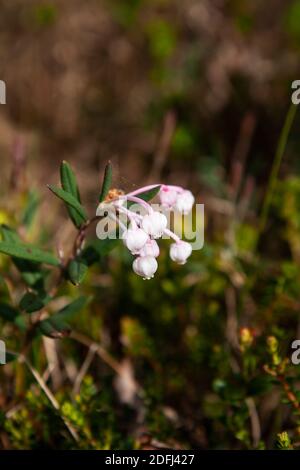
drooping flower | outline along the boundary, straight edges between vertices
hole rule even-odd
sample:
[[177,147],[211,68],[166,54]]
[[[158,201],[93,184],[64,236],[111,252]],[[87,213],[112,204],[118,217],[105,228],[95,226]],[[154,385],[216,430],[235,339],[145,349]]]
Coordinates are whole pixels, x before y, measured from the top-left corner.
[[177,263],[182,265],[186,263],[188,257],[191,255],[192,251],[192,247],[190,243],[180,240],[170,245],[170,256],[173,261]]
[[140,228],[136,227],[137,228],[130,228],[126,231],[125,231],[123,235],[123,239],[124,243],[129,250],[130,250],[132,254],[138,254],[140,250],[144,247],[149,238],[149,236],[145,231]]
[[167,227],[167,219],[165,215],[157,211],[153,211],[153,212],[148,214],[143,217],[141,224],[144,231],[153,238],[155,239],[160,238],[163,234],[164,231]]
[[136,258],[133,263],[133,268],[134,272],[145,279],[151,279],[154,275],[157,270],[158,266],[157,260],[154,257],[150,256],[141,257]]
[[161,203],[164,208],[169,209],[173,208],[175,206],[178,195],[177,191],[171,187],[167,186],[168,185],[163,185],[160,190],[159,194],[160,200]]
[[175,205],[175,209],[179,212],[185,215],[187,215],[192,209],[195,199],[192,193],[188,190],[185,190],[178,194]]
[[160,250],[156,240],[154,240],[149,238],[143,247],[139,252],[138,254],[143,257],[148,256],[157,258],[159,256],[160,252]]
[[[116,197],[107,202],[110,217],[118,223],[123,232],[123,240],[126,247],[130,250],[132,254],[137,256],[133,263],[133,271],[145,279],[151,279],[158,268],[158,264],[156,259],[159,255],[160,251],[156,240],[164,234],[175,241],[170,248],[170,256],[172,260],[180,264],[184,264],[192,251],[192,246],[188,243],[182,240],[173,232],[167,227],[168,223],[167,217],[163,213],[153,210],[153,208],[147,201],[144,194],[154,189],[160,187],[159,195],[162,206],[166,209],[174,209],[184,214],[188,214],[191,210],[195,200],[191,192],[179,186],[159,185],[146,186],[135,190],[127,194],[121,193]],[[140,207],[147,212],[145,216],[136,211],[130,205],[124,204],[127,202],[137,204],[138,208]],[[122,220],[123,215],[131,222],[128,230]],[[111,213],[113,208],[116,214]]]

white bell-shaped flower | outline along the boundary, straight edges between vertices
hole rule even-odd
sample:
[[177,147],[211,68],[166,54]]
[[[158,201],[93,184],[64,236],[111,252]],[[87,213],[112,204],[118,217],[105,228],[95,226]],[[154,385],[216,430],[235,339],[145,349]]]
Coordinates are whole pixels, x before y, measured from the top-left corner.
[[157,270],[158,266],[157,260],[154,257],[150,256],[146,256],[144,257],[139,257],[134,260],[133,265],[133,269],[135,273],[147,280],[152,278]]
[[139,252],[139,256],[145,257],[146,256],[154,257],[156,258],[159,256],[160,252],[160,250],[158,244],[155,240],[149,238],[143,247]]
[[155,239],[160,238],[167,227],[167,219],[165,215],[157,211],[153,211],[153,212],[144,216],[141,224],[144,231],[150,236]]
[[130,228],[124,232],[123,236],[123,240],[126,247],[130,250],[132,254],[138,254],[139,252],[144,246],[149,238],[149,236],[145,231],[140,228]]
[[178,195],[177,191],[165,185],[161,188],[159,195],[162,206],[167,209],[170,209],[174,207],[176,203]]
[[188,257],[191,255],[192,251],[192,247],[190,243],[181,240],[172,244],[170,247],[170,256],[173,261],[178,263],[182,265],[186,263]]
[[181,213],[185,215],[187,215],[192,209],[195,199],[192,193],[188,190],[184,190],[184,191],[179,194],[178,193],[177,199],[175,205],[176,210]]

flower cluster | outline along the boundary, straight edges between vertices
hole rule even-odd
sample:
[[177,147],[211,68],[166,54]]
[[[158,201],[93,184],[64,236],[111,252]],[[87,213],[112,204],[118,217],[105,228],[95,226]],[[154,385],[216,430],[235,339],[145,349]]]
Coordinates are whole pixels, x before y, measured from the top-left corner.
[[[192,251],[191,245],[181,239],[167,227],[168,221],[166,215],[160,212],[155,210],[139,196],[159,185],[151,185],[121,196],[110,202],[110,206],[114,208],[118,215],[125,214],[130,222],[128,228],[121,222],[120,218],[115,217],[115,221],[119,223],[119,225],[123,231],[122,237],[125,245],[129,250],[136,257],[133,262],[133,271],[144,279],[151,279],[154,275],[158,268],[157,258],[160,253],[159,247],[156,240],[160,238],[164,235],[167,235],[174,240],[170,247],[170,256],[173,261],[179,264],[185,264]],[[166,210],[175,210],[184,215],[188,214],[192,209],[195,200],[191,192],[180,187],[176,186],[161,185],[160,187],[159,196],[162,207]],[[143,215],[136,213],[125,206],[125,201],[137,204],[145,210],[145,214]]]

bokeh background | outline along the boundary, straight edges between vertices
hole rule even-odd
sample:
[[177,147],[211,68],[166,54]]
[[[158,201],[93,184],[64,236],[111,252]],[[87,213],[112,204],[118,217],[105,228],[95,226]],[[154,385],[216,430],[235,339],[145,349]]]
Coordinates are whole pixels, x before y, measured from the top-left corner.
[[[194,254],[188,264],[179,268],[168,261],[167,243],[163,250],[157,278],[146,283],[131,273],[131,258],[118,247],[94,269],[80,290],[94,296],[93,306],[76,320],[75,328],[99,343],[114,358],[113,367],[97,358],[91,362],[82,392],[84,404],[72,401],[70,390],[88,350],[83,345],[75,347],[70,339],[38,344],[30,359],[41,372],[51,357],[55,366],[47,380],[68,416],[75,412],[74,422],[82,431],[81,448],[151,448],[168,446],[178,448],[275,448],[279,433],[287,430],[296,444],[300,427],[292,412],[294,407],[278,381],[271,382],[263,367],[273,360],[269,337],[276,338],[282,358],[290,356],[290,344],[299,331],[300,234],[299,119],[295,120],[281,165],[266,224],[261,229],[261,215],[280,134],[291,100],[291,82],[300,78],[300,1],[268,0],[68,0],[44,1],[0,0],[0,77],[7,84],[7,104],[0,107],[1,221],[18,224],[18,210],[22,209],[28,190],[39,192],[40,211],[27,237],[54,247],[67,247],[74,230],[63,209],[44,185],[58,182],[60,161],[67,160],[76,171],[85,204],[94,215],[104,167],[109,159],[114,165],[114,186],[127,191],[148,183],[168,182],[192,189],[198,202],[206,204],[205,248]],[[0,398],[3,412],[2,448],[73,447],[36,387],[26,394],[32,379],[26,377],[16,383],[14,371],[7,366],[1,370]],[[290,368],[297,398],[298,369]],[[16,347],[10,331],[3,329],[1,334]],[[13,278],[17,298],[23,287]],[[63,295],[73,297],[76,290],[70,287]]]

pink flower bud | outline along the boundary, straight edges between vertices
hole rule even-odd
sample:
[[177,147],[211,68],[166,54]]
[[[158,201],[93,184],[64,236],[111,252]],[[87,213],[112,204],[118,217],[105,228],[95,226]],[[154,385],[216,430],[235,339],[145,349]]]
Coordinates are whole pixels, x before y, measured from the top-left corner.
[[191,255],[192,251],[192,246],[188,242],[182,241],[181,240],[177,242],[172,244],[170,248],[170,256],[173,261],[178,263],[179,264],[185,264],[187,260],[187,258]]
[[134,272],[145,279],[151,279],[154,275],[157,270],[158,266],[158,264],[155,258],[150,256],[147,256],[143,257],[139,257],[134,260],[133,264],[133,268]]
[[139,252],[143,247],[149,238],[148,234],[143,230],[139,228],[129,228],[128,230],[124,232],[123,237],[124,243],[129,250],[130,250],[132,254],[138,254]]
[[188,190],[184,190],[182,193],[178,194],[175,206],[176,210],[181,213],[185,215],[187,215],[192,209],[195,199],[192,193]]
[[177,198],[178,194],[175,190],[165,185],[161,188],[159,195],[162,206],[168,209],[171,209],[176,203]]
[[159,256],[160,252],[159,246],[158,245],[156,241],[151,239],[148,239],[148,240],[141,250],[139,252],[139,256],[145,257],[146,256],[155,257],[155,258]]
[[167,226],[167,219],[165,215],[159,212],[155,211],[151,213],[144,216],[142,220],[142,227],[145,232],[155,239],[161,237],[163,233]]

